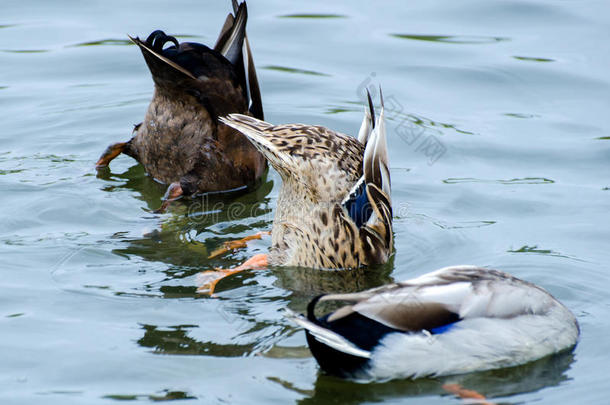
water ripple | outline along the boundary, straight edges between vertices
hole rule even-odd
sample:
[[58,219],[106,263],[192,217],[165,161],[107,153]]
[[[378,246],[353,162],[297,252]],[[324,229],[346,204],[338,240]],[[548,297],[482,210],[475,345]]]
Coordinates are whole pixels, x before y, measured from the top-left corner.
[[309,19],[328,19],[349,18],[345,15],[335,14],[327,14],[305,13],[299,13],[297,14],[290,14],[277,16],[277,18],[286,18]]
[[485,44],[496,43],[510,40],[510,38],[504,37],[482,36],[441,35],[432,35],[410,34],[400,34],[394,33],[389,36],[396,38],[420,41],[454,44]]
[[128,46],[135,45],[131,40],[127,39],[105,39],[101,40],[92,41],[77,43],[67,47],[73,47],[92,46],[115,45]]
[[277,71],[288,73],[299,74],[330,77],[332,75],[311,70],[301,69],[275,65],[268,65],[261,68],[263,69]]
[[524,178],[502,179],[490,179],[468,178],[447,178],[442,182],[448,184],[469,183],[492,183],[508,185],[515,184],[548,184],[555,183],[555,181],[547,178],[539,177],[526,177]]

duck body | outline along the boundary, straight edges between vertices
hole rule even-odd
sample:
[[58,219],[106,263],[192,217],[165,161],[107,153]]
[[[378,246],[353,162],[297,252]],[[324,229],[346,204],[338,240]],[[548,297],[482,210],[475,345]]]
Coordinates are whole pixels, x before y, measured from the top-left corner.
[[[316,298],[309,304],[307,317],[291,314],[292,319],[305,329],[309,347],[322,369],[331,374],[352,378],[381,380],[451,375],[520,365],[573,347],[578,342],[579,326],[573,314],[563,305],[542,288],[502,272],[470,266],[456,266],[441,269],[407,281],[388,285],[357,293],[324,295]],[[318,319],[314,314],[315,304],[329,301],[339,301],[348,304]]]
[[189,42],[180,43],[174,38],[160,31],[153,31],[144,42],[138,38],[130,38],[140,49],[151,72],[155,86],[154,94],[142,123],[136,125],[132,139],[124,144],[123,152],[139,161],[150,176],[165,184],[179,183],[184,194],[230,190],[254,184],[263,174],[266,167],[265,159],[239,132],[219,122],[217,117],[235,112],[263,118],[261,98],[253,62],[245,31],[247,12],[245,2],[238,6],[234,3],[235,15],[229,14],[216,44],[213,49],[201,44]]
[[324,127],[300,124],[274,125],[247,116],[232,114],[220,120],[246,135],[282,177],[282,186],[279,194],[272,232],[272,246],[269,257],[269,264],[327,269],[356,268],[360,266],[386,262],[391,252],[392,238],[391,220],[390,183],[383,117],[383,108],[376,124],[371,101],[358,139],[331,130]]

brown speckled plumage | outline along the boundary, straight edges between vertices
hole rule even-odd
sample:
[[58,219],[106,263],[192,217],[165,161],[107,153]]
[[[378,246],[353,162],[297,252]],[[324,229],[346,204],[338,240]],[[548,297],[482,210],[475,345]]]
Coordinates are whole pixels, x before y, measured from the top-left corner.
[[[150,176],[166,184],[179,182],[185,194],[227,190],[254,184],[262,175],[266,167],[264,158],[243,135],[218,121],[217,117],[232,113],[241,113],[263,118],[262,104],[253,62],[245,31],[247,16],[246,4],[242,3],[237,9],[235,3],[235,17],[229,14],[213,50],[202,44],[185,42],[181,43],[160,31],[153,32],[145,42],[137,38],[131,38],[140,49],[151,72],[155,85],[154,95],[142,123],[136,126],[133,137],[125,146],[123,152],[139,161]],[[165,48],[166,42],[174,45]]]
[[[283,182],[277,204],[272,233],[272,245],[270,259],[271,264],[333,269],[344,268],[356,268],[362,265],[383,263],[388,260],[392,244],[390,184],[382,109],[376,129],[373,124],[374,117],[367,113],[362,127],[368,126],[364,139],[366,146],[357,139],[333,131],[323,127],[298,124],[276,126],[247,116],[232,114],[220,120],[246,135],[265,156],[282,177]],[[365,183],[366,196],[372,211],[366,222],[358,226],[346,208],[344,203],[360,180]]]

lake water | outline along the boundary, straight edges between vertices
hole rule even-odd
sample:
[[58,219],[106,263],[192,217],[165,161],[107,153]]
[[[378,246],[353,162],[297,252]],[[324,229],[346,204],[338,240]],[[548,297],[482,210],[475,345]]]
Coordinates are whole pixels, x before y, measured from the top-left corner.
[[[0,17],[0,185],[2,193],[0,220],[0,399],[3,404],[111,403],[115,400],[151,401],[190,398],[205,404],[462,403],[440,389],[443,382],[458,382],[502,403],[562,404],[607,402],[610,346],[610,270],[607,262],[610,237],[610,3],[606,1],[324,1],[292,2],[257,0],[250,3],[248,31],[261,85],[266,118],[273,123],[301,122],[324,125],[355,136],[362,118],[362,87],[382,85],[386,99],[394,210],[395,253],[389,263],[346,281],[340,275],[276,268],[246,273],[222,281],[214,299],[196,294],[196,273],[219,266],[229,267],[270,246],[268,238],[219,259],[207,260],[208,253],[225,241],[270,228],[281,181],[272,169],[260,189],[232,201],[215,197],[178,202],[164,215],[153,214],[165,190],[125,155],[97,174],[93,164],[108,143],[130,139],[132,125],[142,120],[154,86],[139,50],[128,42],[126,34],[144,36],[159,28],[182,39],[212,44],[230,7],[229,1],[2,1]],[[439,379],[360,384],[323,375],[307,349],[304,335],[281,315],[284,308],[302,311],[310,298],[325,289],[359,290],[395,280],[406,279],[451,264],[475,264],[505,270],[547,288],[576,314],[583,333],[575,352],[510,369]]]

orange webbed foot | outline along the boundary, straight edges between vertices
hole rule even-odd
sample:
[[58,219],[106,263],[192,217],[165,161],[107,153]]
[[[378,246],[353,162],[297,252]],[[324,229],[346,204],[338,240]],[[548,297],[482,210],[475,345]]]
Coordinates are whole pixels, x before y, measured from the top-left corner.
[[260,231],[253,235],[250,235],[238,240],[224,242],[222,247],[218,248],[211,252],[207,259],[215,258],[223,254],[236,249],[241,248],[247,247],[247,242],[253,240],[261,239],[263,235],[269,235],[272,233],[269,231]]
[[474,403],[484,405],[495,405],[491,402],[488,402],[486,397],[478,392],[477,391],[464,388],[461,384],[445,384],[441,387],[446,391],[464,400],[471,400],[467,403]]
[[183,191],[181,186],[179,182],[175,182],[170,184],[163,198],[163,202],[160,208],[154,211],[154,213],[162,213],[166,211],[172,201],[179,199],[183,195]]
[[96,168],[99,169],[106,167],[111,161],[124,151],[127,145],[127,142],[120,142],[109,145],[106,149],[102,154],[96,163]]
[[207,294],[211,296],[214,292],[217,284],[221,280],[233,274],[235,274],[245,270],[256,269],[261,269],[268,266],[268,254],[257,254],[239,266],[232,269],[219,269],[206,271],[202,272],[197,275],[197,284],[201,286],[197,290],[198,293]]

